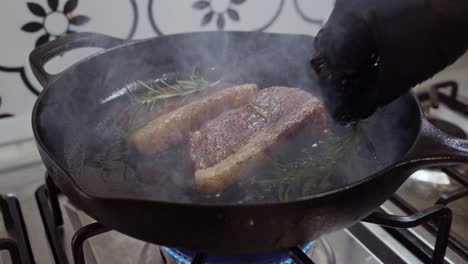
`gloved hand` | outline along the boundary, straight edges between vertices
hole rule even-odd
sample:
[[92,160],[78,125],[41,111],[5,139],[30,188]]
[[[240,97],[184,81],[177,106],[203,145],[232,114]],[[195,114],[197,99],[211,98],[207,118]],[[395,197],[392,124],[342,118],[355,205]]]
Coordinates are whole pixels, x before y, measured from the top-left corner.
[[327,22],[318,34],[315,41],[316,54],[312,61],[312,65],[320,77],[326,105],[336,120],[346,123],[365,118],[375,112],[378,107],[386,105],[403,94],[415,85],[431,77],[436,73],[451,64],[465,52],[468,46],[468,0],[337,0],[335,7]]

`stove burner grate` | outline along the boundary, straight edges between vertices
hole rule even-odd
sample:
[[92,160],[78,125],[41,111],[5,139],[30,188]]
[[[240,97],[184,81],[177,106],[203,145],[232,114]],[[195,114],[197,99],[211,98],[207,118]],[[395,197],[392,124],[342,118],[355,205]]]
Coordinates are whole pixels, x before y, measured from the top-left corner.
[[[436,202],[434,206],[445,206],[450,203],[468,196],[468,180],[454,168],[450,167],[444,167],[439,169],[448,175],[452,179],[460,184],[462,186],[441,196]],[[410,244],[417,250],[414,251],[424,262],[429,262],[431,258],[431,249],[421,241],[415,240],[411,234],[405,230],[396,230],[391,232],[391,234],[399,238],[400,242],[406,244]],[[468,260],[468,250],[467,246],[453,236],[450,236],[450,229],[448,229],[448,234],[447,245],[449,246],[461,256],[467,260]],[[390,200],[394,203],[406,213],[411,214],[417,214],[419,210],[417,209],[399,195],[395,194]],[[440,230],[437,225],[436,219],[432,219],[435,221],[429,221],[421,225],[430,231],[433,235],[438,236],[440,232]]]
[[0,195],[0,206],[5,226],[11,238],[4,238],[0,239],[0,250],[6,250],[9,252],[11,260],[13,264],[35,264],[28,236],[26,229],[22,212],[17,198],[11,195]]

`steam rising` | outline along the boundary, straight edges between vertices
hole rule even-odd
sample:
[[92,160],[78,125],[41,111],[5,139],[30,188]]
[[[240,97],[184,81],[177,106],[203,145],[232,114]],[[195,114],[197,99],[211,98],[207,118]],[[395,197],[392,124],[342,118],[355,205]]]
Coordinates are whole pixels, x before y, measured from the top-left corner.
[[[194,67],[200,70],[201,76],[210,81],[221,80],[233,84],[254,83],[263,88],[277,85],[301,88],[320,98],[320,91],[317,86],[316,77],[308,64],[313,55],[313,39],[307,36],[258,33],[194,33],[157,38],[141,41],[94,56],[75,66],[50,88],[40,112],[40,133],[46,142],[54,142],[47,146],[85,192],[98,196],[172,201],[187,203],[191,202],[216,203],[268,202],[277,199],[268,196],[270,190],[258,191],[249,180],[243,181],[231,191],[203,198],[193,190],[193,173],[185,144],[180,144],[162,153],[145,157],[135,156],[131,144],[121,139],[125,133],[118,121],[131,102],[128,91],[138,92],[141,88],[136,81],[141,80],[146,81],[159,78],[164,74],[176,72],[181,76],[188,76]],[[384,109],[369,119],[368,123],[360,126],[360,133],[366,134],[366,138],[361,140],[357,151],[345,161],[351,166],[339,166],[337,173],[329,178],[326,186],[317,190],[316,194],[343,186],[364,178],[394,161],[405,150],[404,143],[412,139],[411,134],[397,146],[390,147],[381,143],[382,139],[404,136],[391,134],[394,128],[400,124],[401,120],[394,118],[399,113],[392,113]],[[328,119],[329,135],[343,136],[351,129],[338,126]],[[317,143],[305,141],[297,146],[298,153],[304,147]],[[393,119],[390,123],[382,122],[383,117]]]

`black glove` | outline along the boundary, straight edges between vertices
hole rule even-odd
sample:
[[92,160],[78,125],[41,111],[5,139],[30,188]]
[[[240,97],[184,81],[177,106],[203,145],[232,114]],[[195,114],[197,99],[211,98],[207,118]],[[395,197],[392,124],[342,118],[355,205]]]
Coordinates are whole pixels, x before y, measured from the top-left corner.
[[335,7],[328,21],[318,34],[315,41],[316,54],[312,61],[312,65],[321,78],[321,85],[326,105],[336,120],[347,123],[367,117],[376,111],[378,107],[388,104],[417,84],[429,78],[447,66],[451,64],[465,52],[468,46],[468,0],[337,0]]

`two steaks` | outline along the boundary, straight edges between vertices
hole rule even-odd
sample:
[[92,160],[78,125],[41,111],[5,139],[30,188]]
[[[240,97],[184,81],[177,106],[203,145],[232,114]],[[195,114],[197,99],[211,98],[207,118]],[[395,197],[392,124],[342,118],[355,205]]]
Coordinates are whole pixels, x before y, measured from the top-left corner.
[[132,139],[134,144],[139,151],[146,154],[154,154],[165,150],[171,146],[185,139],[189,133],[202,125],[205,121],[215,117],[226,110],[239,107],[249,102],[257,91],[257,86],[252,84],[247,84],[243,85],[230,87],[198,99],[191,102],[172,111],[163,114],[157,117],[135,133]]
[[311,94],[297,88],[279,87],[271,87],[258,91],[256,85],[241,85],[230,87],[198,99],[184,106],[159,116],[135,133],[133,143],[140,152],[148,154],[164,151],[171,145],[188,139],[189,149],[194,171],[194,183],[197,190],[203,192],[218,192],[239,180],[242,176],[251,174],[264,164],[268,154],[296,146],[300,143],[297,139],[299,134],[305,136],[309,142],[317,140],[324,130],[326,125],[325,110],[321,102]]

